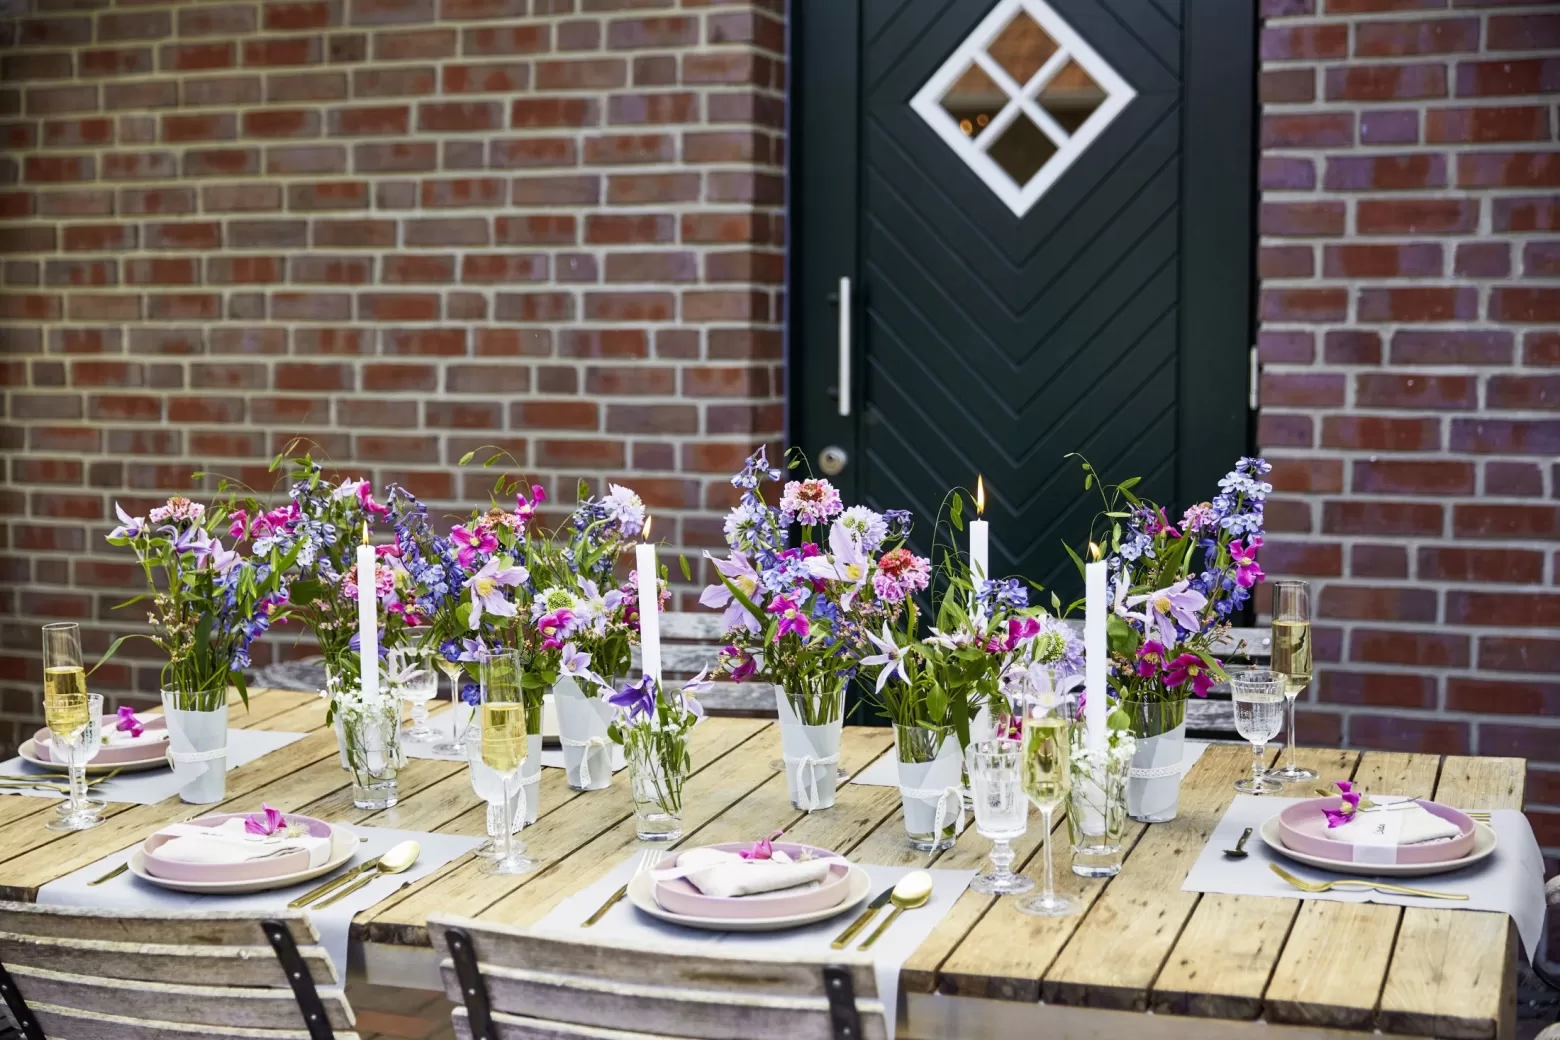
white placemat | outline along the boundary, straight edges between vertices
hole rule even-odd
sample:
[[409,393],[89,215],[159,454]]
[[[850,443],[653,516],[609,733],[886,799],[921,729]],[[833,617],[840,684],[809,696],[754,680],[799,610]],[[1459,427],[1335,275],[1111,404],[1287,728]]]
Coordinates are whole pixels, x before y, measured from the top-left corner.
[[[182,785],[167,767],[134,773],[123,773],[92,787],[90,793],[111,802],[147,805],[156,804],[177,795]],[[304,738],[307,734],[286,732],[245,729],[229,729],[227,767],[229,771]],[[33,775],[62,782],[66,780],[65,773],[40,768],[17,757],[0,763],[0,773]],[[0,788],[0,794],[18,794],[59,799],[64,796],[48,789]]]
[[[719,944],[723,952],[749,953],[754,956],[832,953],[829,944],[866,904],[814,925],[785,931],[744,934],[689,929],[663,922],[639,911],[627,899],[620,901],[588,931],[579,927],[607,898],[632,877],[638,857],[635,853],[591,885],[569,896],[537,924],[536,929],[581,938],[611,939],[653,944],[681,942],[695,946]],[[885,1010],[888,1036],[894,1037],[899,976],[902,964],[927,937],[968,886],[976,871],[933,869],[933,893],[925,907],[905,912],[871,949],[879,995]],[[859,864],[870,876],[869,892],[873,897],[917,868]],[[887,917],[887,906],[861,935],[866,936]]]
[[[851,779],[850,783],[873,786],[898,787],[897,767],[894,754],[890,749]],[[1184,745],[1184,755],[1182,765],[1183,776],[1209,747],[1209,742],[1193,741],[1186,741]]]
[[[324,876],[287,888],[242,895],[195,894],[169,890],[146,882],[127,871],[93,888],[86,885],[127,860],[136,846],[132,846],[40,887],[37,899],[38,904],[134,910],[217,910],[249,909],[284,910],[288,902],[328,880]],[[339,872],[379,855],[403,840],[417,840],[422,848],[418,859],[410,869],[397,875],[380,875],[359,890],[323,909],[306,909],[343,983],[347,977],[349,929],[354,916],[482,843],[485,838],[355,826],[351,829],[362,839],[358,852]]]
[[[1287,884],[1269,869],[1273,862],[1306,881],[1327,881],[1359,876],[1333,873],[1291,860],[1269,849],[1259,834],[1262,822],[1302,799],[1237,795],[1192,867],[1181,888],[1185,891],[1374,903],[1440,909],[1496,911],[1509,914],[1515,922],[1530,958],[1536,953],[1544,914],[1543,860],[1530,824],[1520,811],[1494,810],[1491,824],[1497,839],[1496,851],[1481,863],[1445,875],[1381,879],[1386,883],[1469,896],[1467,901],[1428,899],[1351,886],[1322,893],[1305,893]],[[1247,825],[1256,829],[1245,848],[1249,856],[1240,860],[1227,859],[1220,850],[1233,846]]]

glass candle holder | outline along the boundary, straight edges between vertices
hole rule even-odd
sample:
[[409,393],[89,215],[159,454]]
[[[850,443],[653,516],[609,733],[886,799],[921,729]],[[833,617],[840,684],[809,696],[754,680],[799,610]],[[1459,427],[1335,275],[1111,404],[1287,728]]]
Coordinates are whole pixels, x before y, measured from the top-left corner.
[[637,836],[640,841],[671,842],[681,838],[682,789],[689,772],[690,761],[686,751],[679,748],[675,754],[656,754],[654,750],[636,742],[627,748],[630,789],[636,820]]
[[400,743],[401,732],[399,703],[391,700],[386,707],[343,712],[342,733],[349,769],[352,775],[352,794],[355,808],[377,810],[392,807],[398,803],[398,770],[401,762]]
[[1125,732],[1111,732],[1103,748],[1091,749],[1083,745],[1081,737],[1075,741],[1070,760],[1071,773],[1066,816],[1073,858],[1072,869],[1075,874],[1086,877],[1109,877],[1119,873],[1122,865],[1124,836],[1129,818],[1127,810],[1127,781],[1135,749],[1133,738]]

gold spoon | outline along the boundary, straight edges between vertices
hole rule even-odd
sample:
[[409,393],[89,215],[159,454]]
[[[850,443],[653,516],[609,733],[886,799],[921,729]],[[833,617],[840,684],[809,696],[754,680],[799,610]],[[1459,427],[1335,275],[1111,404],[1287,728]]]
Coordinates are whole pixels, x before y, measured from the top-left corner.
[[932,893],[933,882],[930,874],[925,871],[914,871],[904,876],[894,885],[890,898],[895,908],[877,929],[856,948],[862,951],[869,949],[903,911],[920,907],[928,901]]
[[420,844],[409,839],[394,846],[380,857],[375,870],[367,872],[363,877],[309,908],[319,910],[332,904],[364,886],[379,876],[404,872],[414,864],[420,853]]

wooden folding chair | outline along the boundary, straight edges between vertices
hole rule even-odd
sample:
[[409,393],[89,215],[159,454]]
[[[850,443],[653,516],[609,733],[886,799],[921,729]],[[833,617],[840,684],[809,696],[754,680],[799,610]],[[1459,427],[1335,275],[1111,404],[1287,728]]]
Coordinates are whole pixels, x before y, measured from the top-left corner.
[[682,952],[665,944],[643,945],[621,942],[586,942],[550,934],[438,915],[428,920],[434,947],[450,952],[441,965],[447,994],[457,1006],[452,1014],[456,1035],[464,1040],[786,1040],[888,1040],[871,960],[859,954],[761,959],[718,951]]
[[296,910],[271,913],[232,911],[190,913],[140,912],[0,902],[0,997],[23,1040],[167,1040],[202,1037],[242,1037],[257,1040],[357,1040],[353,1015],[332,965],[305,913]]

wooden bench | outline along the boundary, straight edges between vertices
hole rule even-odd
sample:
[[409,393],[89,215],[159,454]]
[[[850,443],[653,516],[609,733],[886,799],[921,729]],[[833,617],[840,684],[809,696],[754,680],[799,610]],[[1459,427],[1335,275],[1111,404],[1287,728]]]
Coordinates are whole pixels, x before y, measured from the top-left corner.
[[456,917],[432,916],[427,922],[434,949],[449,951],[441,965],[456,1035],[464,1040],[802,1040],[886,1040],[886,1026],[870,957],[843,952],[825,957],[756,958],[711,951],[688,953],[619,941],[587,942]]
[[301,912],[218,911],[194,913],[141,912],[0,902],[0,995],[17,1031],[27,1040],[154,1040],[178,1037],[242,1037],[269,1040],[357,1040],[352,1009],[338,986],[335,971],[306,915]]

